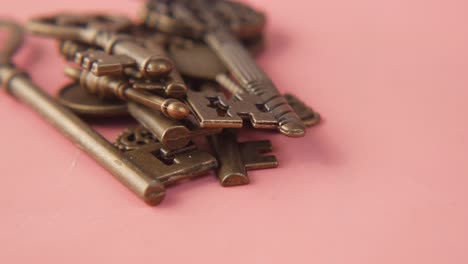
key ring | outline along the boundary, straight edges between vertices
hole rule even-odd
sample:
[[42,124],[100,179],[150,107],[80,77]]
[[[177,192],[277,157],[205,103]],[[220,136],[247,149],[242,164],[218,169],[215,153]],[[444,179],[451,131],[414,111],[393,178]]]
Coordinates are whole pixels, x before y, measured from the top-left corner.
[[15,53],[21,46],[23,42],[24,38],[24,32],[23,28],[19,25],[11,21],[5,20],[0,20],[0,30],[6,29],[9,33],[7,38],[7,42],[4,47],[5,48],[0,49],[0,65],[5,64],[9,64],[12,57]]

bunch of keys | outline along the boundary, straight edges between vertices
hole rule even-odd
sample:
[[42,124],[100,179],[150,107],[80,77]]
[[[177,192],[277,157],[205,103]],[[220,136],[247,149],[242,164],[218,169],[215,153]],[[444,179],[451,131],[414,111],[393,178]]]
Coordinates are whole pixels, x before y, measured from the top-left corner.
[[[55,99],[45,94],[27,76],[16,69],[9,59],[22,41],[22,27],[10,22],[0,22],[1,26],[15,33],[0,54],[0,81],[9,94],[23,101],[79,146],[127,187],[150,205],[157,205],[165,198],[167,187],[205,175],[214,170],[221,185],[226,187],[248,184],[250,180],[247,171],[278,167],[277,157],[267,154],[273,151],[272,142],[265,140],[240,142],[238,136],[246,129],[265,129],[277,131],[286,136],[296,138],[304,136],[306,127],[318,124],[321,116],[292,94],[281,94],[267,75],[256,64],[253,57],[265,48],[263,34],[266,19],[264,15],[243,4],[221,0],[149,0],[140,14],[141,22],[135,23],[123,16],[103,14],[85,14],[67,13],[31,19],[25,27],[30,33],[56,39],[58,44],[58,53],[68,62],[63,73],[72,80],[60,89]],[[118,136],[112,145],[85,122],[91,118],[94,122],[105,119],[107,124],[112,124],[109,120],[127,120],[130,115],[139,125],[133,124]],[[211,145],[211,151],[201,151],[197,145],[203,139]]]

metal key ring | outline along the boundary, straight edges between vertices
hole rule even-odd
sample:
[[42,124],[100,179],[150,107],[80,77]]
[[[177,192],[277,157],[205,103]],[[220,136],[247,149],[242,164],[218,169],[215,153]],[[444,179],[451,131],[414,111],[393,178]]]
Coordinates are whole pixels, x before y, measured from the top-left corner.
[[0,20],[0,29],[3,28],[7,29],[9,31],[9,35],[7,39],[7,42],[3,49],[0,49],[0,64],[6,64],[10,63],[12,57],[15,53],[21,46],[23,42],[24,38],[24,32],[23,28],[19,25],[11,21],[5,20]]

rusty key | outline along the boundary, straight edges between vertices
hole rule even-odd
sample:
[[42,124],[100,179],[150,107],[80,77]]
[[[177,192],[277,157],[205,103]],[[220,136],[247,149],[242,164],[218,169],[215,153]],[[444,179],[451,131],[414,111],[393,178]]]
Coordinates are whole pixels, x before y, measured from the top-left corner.
[[199,176],[217,167],[217,162],[215,158],[208,153],[197,150],[195,144],[190,144],[180,149],[173,151],[165,149],[161,143],[156,141],[148,132],[140,128],[130,129],[117,138],[116,144],[123,151],[125,156],[156,180],[166,186],[174,184],[183,180]]
[[237,140],[237,136],[235,131],[231,129],[225,129],[222,133],[210,136],[210,141],[216,154],[219,164],[217,175],[221,185],[227,187],[248,184],[250,181],[248,177],[247,171],[259,169],[275,168],[278,166],[278,162],[275,156],[263,156],[260,154],[272,152],[272,147],[271,142],[267,140],[244,142],[239,143]]
[[1,86],[5,87],[8,93],[30,107],[39,114],[64,135],[77,145],[111,173],[115,177],[147,203],[151,205],[159,204],[164,198],[165,194],[165,190],[163,184],[152,177],[149,173],[142,170],[99,134],[80,119],[74,114],[52,98],[30,80],[27,74],[17,69],[10,59],[14,52],[22,42],[22,28],[18,25],[8,21],[0,21],[0,27],[6,28],[11,34],[6,48],[0,51],[0,82]]
[[128,109],[131,115],[136,119],[154,135],[161,143],[165,148],[172,150],[179,149],[186,146],[193,138],[197,137],[210,135],[222,132],[222,128],[200,128],[195,126],[188,120],[179,120],[179,121],[168,119],[159,112],[138,104],[130,102],[128,105]]

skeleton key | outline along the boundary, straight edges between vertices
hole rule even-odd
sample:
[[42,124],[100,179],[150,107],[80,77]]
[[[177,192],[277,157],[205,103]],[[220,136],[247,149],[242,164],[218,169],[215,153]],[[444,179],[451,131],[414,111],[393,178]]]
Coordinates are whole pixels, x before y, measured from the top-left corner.
[[[179,6],[183,6],[185,13],[190,12],[190,15],[185,15],[179,18],[179,23],[196,20],[204,24],[203,40],[212,48],[242,88],[249,93],[259,97],[267,110],[273,114],[277,121],[277,128],[284,135],[292,137],[302,137],[305,133],[305,127],[300,119],[274,85],[268,76],[258,67],[253,59],[230,31],[231,25],[227,25],[216,11],[223,7],[229,6],[229,2],[225,1],[201,0],[175,0],[168,3],[161,1],[166,5]],[[158,6],[159,1],[154,1],[146,7],[151,10]],[[156,27],[160,24],[149,24],[150,19],[146,19],[146,25]],[[162,17],[165,14],[157,14]],[[175,16],[171,19],[177,19]]]
[[[191,144],[177,151],[167,151],[162,144],[145,135],[144,129],[139,128],[133,131],[129,130],[117,139],[119,146],[125,145],[124,155],[135,164],[150,175],[154,179],[166,186],[176,183],[183,180],[199,176],[217,167],[217,162],[215,158],[208,153],[197,150],[195,145]],[[129,143],[127,142],[136,142],[136,144]]]
[[223,187],[234,186],[248,184],[250,181],[247,172],[249,170],[275,168],[279,165],[275,156],[261,156],[260,154],[272,152],[272,147],[271,142],[267,140],[259,141],[254,141],[238,143],[236,133],[234,130],[226,129],[221,133],[216,135],[210,136],[210,141],[216,153],[216,156],[219,162],[219,167],[217,173],[218,179]]
[[147,92],[134,90],[129,83],[122,79],[109,76],[97,76],[85,70],[79,70],[68,66],[65,71],[68,76],[81,81],[80,82],[81,86],[85,88],[93,94],[101,98],[118,98],[127,101],[132,101],[137,102],[162,112],[166,116],[175,119],[183,119],[189,115],[190,111],[186,105],[175,99],[167,99]]
[[[156,0],[151,0],[147,2],[146,7],[140,15],[145,24],[151,27],[155,27],[162,32],[187,36],[192,38],[201,39],[206,32],[205,22],[196,15],[187,4],[191,4],[190,1]],[[241,3],[229,1],[210,0],[208,4],[229,28],[232,33],[237,37],[241,39],[246,39],[258,37],[264,29],[266,23],[266,19],[265,15],[256,11]]]
[[[132,25],[131,21],[124,17],[116,16],[92,15],[82,16],[84,15],[64,14],[51,17],[47,17],[33,20],[29,22],[28,29],[34,33],[61,39],[67,39],[82,42],[100,47],[108,54],[123,55],[133,59],[138,67],[139,73],[143,76],[149,78],[159,78],[162,76],[166,76],[173,70],[173,63],[164,53],[156,54],[150,51],[134,40],[130,35],[121,34],[115,33],[125,29]],[[96,64],[97,72],[100,64]]]
[[0,85],[6,88],[8,94],[18,99],[30,107],[39,114],[64,135],[77,145],[111,173],[116,178],[146,202],[151,205],[157,205],[164,199],[165,193],[164,185],[152,178],[150,174],[142,171],[98,133],[75,115],[52,98],[36,85],[31,80],[27,75],[16,68],[10,59],[14,52],[21,44],[23,31],[21,27],[9,21],[0,21],[0,26],[9,30],[12,34],[9,43],[4,50],[0,50]]
[[321,119],[321,118],[320,114],[316,112],[311,108],[309,107],[297,97],[291,94],[284,94],[284,96],[290,105],[298,115],[306,126],[313,126],[319,123]]
[[133,103],[128,103],[128,110],[132,116],[136,119],[153,134],[155,138],[159,140],[164,146],[166,148],[170,150],[176,150],[185,147],[193,138],[197,137],[210,135],[222,132],[222,128],[200,128],[196,127],[189,121],[183,122],[186,120],[180,121],[171,120],[165,117],[159,112],[153,110],[141,105]]

